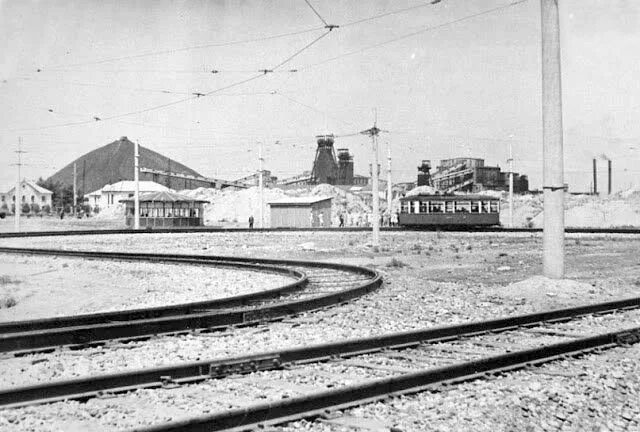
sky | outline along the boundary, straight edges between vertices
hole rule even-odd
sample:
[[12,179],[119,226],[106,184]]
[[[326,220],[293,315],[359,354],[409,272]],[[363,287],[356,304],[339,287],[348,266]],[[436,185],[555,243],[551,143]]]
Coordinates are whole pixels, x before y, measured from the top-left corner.
[[[356,173],[368,175],[372,156],[370,139],[357,133],[371,127],[376,119],[381,130],[379,158],[385,168],[387,151],[391,149],[393,182],[416,180],[419,161],[458,157],[484,157],[486,165],[506,167],[510,143],[513,149],[515,171],[528,175],[532,189],[542,187],[540,0],[443,0],[438,3],[414,0],[218,0],[126,0],[52,0],[48,1],[0,0],[0,185],[8,189],[15,181],[18,143],[21,139],[23,178],[48,177],[79,156],[124,136],[189,166],[204,175],[232,180],[257,171],[260,141],[264,148],[265,167],[281,179],[312,169],[317,134],[335,133],[337,148],[348,148],[354,155]],[[565,176],[571,191],[590,190],[592,158],[598,158],[600,191],[606,184],[606,158],[613,160],[613,191],[640,186],[640,3],[636,0],[560,0]],[[339,25],[330,31],[324,25]]]

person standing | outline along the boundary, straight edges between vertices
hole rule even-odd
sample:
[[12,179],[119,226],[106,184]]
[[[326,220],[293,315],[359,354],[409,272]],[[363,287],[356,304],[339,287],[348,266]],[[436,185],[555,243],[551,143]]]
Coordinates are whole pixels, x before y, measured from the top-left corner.
[[249,228],[252,229],[253,229],[254,222],[254,218],[253,215],[250,215],[249,220]]
[[344,227],[344,215],[341,213],[339,216],[339,227]]

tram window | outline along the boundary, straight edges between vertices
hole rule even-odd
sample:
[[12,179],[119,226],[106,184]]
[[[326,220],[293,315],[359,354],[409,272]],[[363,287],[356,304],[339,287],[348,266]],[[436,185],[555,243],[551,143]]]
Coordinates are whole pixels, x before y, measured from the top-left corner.
[[419,206],[420,202],[418,201],[413,201],[412,204],[413,211],[411,211],[415,214],[418,214],[419,212]]
[[498,213],[499,209],[499,206],[497,201],[491,201],[490,204],[491,212],[494,213]]
[[479,213],[480,209],[480,203],[476,201],[472,201],[471,204],[471,212],[474,213]]
[[429,202],[427,201],[421,201],[420,204],[420,213],[428,213],[428,208]]
[[401,204],[401,213],[405,213],[404,214],[408,213],[408,202],[404,201],[402,201]]
[[442,213],[444,209],[443,208],[443,202],[430,202],[429,205],[429,212],[432,213]]
[[446,201],[445,204],[445,212],[448,213],[454,213],[455,208],[454,206],[454,202],[452,201]]
[[482,201],[482,212],[485,213],[489,213],[490,211],[490,206],[489,201]]
[[469,201],[456,201],[455,204],[455,212],[470,212],[470,208],[471,204]]

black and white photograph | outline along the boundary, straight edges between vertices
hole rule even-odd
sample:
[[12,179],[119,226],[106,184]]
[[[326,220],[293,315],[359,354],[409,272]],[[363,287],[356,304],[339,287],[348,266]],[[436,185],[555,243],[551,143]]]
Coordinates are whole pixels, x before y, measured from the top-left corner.
[[640,4],[635,0],[0,0],[0,431],[5,432],[623,432],[640,431]]

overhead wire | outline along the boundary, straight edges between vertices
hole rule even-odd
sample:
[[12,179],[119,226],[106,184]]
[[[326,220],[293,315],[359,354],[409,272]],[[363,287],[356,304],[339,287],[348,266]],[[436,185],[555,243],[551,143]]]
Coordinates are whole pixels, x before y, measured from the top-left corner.
[[309,7],[315,14],[323,23],[326,26],[330,25],[327,22],[318,12],[309,1],[310,0],[304,0]]
[[102,64],[112,62],[142,58],[151,56],[169,54],[186,51],[217,47],[232,46],[242,44],[272,40],[282,38],[314,32],[322,29],[325,27],[313,27],[302,30],[272,35],[226,42],[197,45],[171,49],[154,51],[138,54],[107,58],[93,61],[76,63],[67,65],[55,66],[47,68],[40,68],[41,71],[50,70],[54,70],[60,67],[73,67]]
[[528,1],[529,0],[518,0],[508,4],[489,9],[436,25],[428,26],[419,30],[380,42],[360,48],[356,50],[340,54],[336,56],[307,65],[298,67],[297,70],[305,70],[344,58],[350,56],[406,39],[428,32],[440,29],[462,22],[466,21],[485,15],[510,8]]

